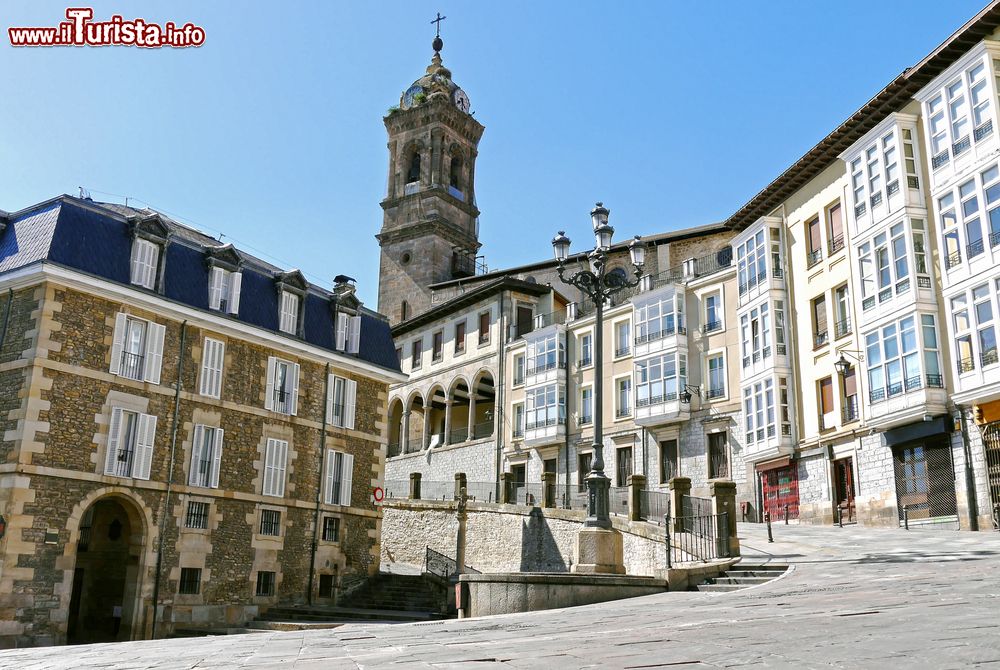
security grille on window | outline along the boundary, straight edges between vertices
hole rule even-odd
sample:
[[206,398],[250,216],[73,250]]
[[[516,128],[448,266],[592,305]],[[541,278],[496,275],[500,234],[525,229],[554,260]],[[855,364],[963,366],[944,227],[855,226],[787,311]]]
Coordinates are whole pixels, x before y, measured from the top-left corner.
[[551,384],[544,387],[528,390],[526,394],[526,414],[527,418],[526,429],[531,430],[565,423],[565,390],[561,385]]
[[199,384],[199,393],[204,396],[216,398],[221,397],[222,376],[225,346],[224,342],[206,337],[204,341]]
[[336,349],[354,354],[359,353],[362,316],[352,316],[345,313],[337,313]]
[[356,381],[329,374],[328,381],[326,417],[327,423],[334,426],[354,429],[355,425],[357,386]]
[[165,331],[165,326],[152,322],[132,317],[123,313],[117,313],[111,349],[110,373],[116,375],[139,381],[145,381],[155,384],[160,384],[160,378]]
[[189,484],[194,486],[218,488],[219,477],[224,431],[220,428],[199,424],[195,426],[192,443],[191,462],[189,478]]
[[260,571],[257,573],[256,586],[256,590],[255,592],[257,596],[273,596],[275,591],[276,573],[272,571]]
[[160,253],[160,246],[147,240],[136,238],[132,246],[131,269],[131,283],[151,290],[155,288],[158,271],[158,264]]
[[268,362],[265,395],[265,409],[291,415],[297,415],[297,395],[300,366],[274,357],[269,357]]
[[279,330],[286,333],[295,335],[298,331],[300,300],[299,296],[288,291],[281,291],[280,313]]
[[150,475],[157,417],[115,407],[112,411],[108,437],[108,444],[104,474],[148,480]]
[[262,493],[269,496],[284,497],[285,483],[288,441],[269,438],[266,443],[264,464]]
[[677,400],[679,391],[683,389],[686,384],[686,354],[678,352],[654,357],[650,359],[636,362],[635,367],[636,377],[637,407],[644,407],[670,401]]
[[353,467],[353,455],[332,450],[327,450],[325,484],[325,504],[337,504],[350,507],[351,502]]
[[281,512],[276,510],[261,509],[260,526],[260,535],[276,536],[280,536],[281,518]]
[[188,503],[185,521],[185,527],[195,529],[208,529],[209,503],[203,502],[190,501]]
[[181,572],[178,590],[180,594],[198,594],[200,591],[201,568],[181,568]]
[[328,516],[324,518],[323,524],[322,539],[329,542],[339,542],[339,537],[340,519],[337,517],[332,517]]
[[209,308],[231,314],[238,314],[241,289],[242,273],[234,272],[217,267],[213,267],[209,278]]

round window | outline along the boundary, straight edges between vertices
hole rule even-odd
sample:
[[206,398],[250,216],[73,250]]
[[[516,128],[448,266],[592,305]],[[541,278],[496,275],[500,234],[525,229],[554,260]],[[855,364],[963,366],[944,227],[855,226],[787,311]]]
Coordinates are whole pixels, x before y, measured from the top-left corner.
[[409,264],[411,260],[411,253],[409,252],[404,252],[401,257],[401,262],[404,266],[405,265]]

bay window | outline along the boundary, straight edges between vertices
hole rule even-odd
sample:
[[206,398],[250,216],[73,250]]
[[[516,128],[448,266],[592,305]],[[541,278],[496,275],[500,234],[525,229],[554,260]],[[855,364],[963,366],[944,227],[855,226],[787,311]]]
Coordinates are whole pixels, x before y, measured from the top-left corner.
[[989,248],[1000,246],[1000,169],[994,164],[961,184],[954,190],[939,197],[937,201],[938,214],[943,237],[943,254],[945,269],[950,269],[962,263],[964,248],[964,257],[970,260],[984,254],[988,237]]
[[526,429],[530,430],[565,423],[565,389],[555,383],[535,389],[529,389],[526,394]]
[[751,444],[776,435],[774,384],[772,379],[767,379],[743,388],[744,406],[744,418],[747,444]]
[[686,331],[684,325],[684,293],[669,289],[659,299],[652,302],[636,305],[635,310],[636,332],[635,343],[639,344],[663,338],[678,333],[683,335]]
[[[897,395],[924,387],[926,374],[926,386],[941,386],[936,329],[933,315],[920,315],[920,332],[917,328],[917,315],[911,315],[896,322],[885,325],[865,335],[866,361],[869,382],[871,402],[878,402]],[[924,343],[924,355],[922,360],[918,334]]]
[[767,275],[766,268],[767,249],[764,230],[762,229],[741,244],[737,248],[737,256],[739,291],[741,295],[766,280]]
[[678,399],[678,395],[687,383],[686,376],[686,353],[676,352],[640,361],[635,363],[636,375],[637,407],[644,407]]
[[549,336],[527,342],[527,374],[532,375],[554,369],[565,365],[565,343],[558,333],[553,333]]
[[751,361],[756,362],[771,356],[771,332],[769,304],[765,302],[741,317],[741,334],[743,358],[743,367],[748,367]]
[[931,285],[926,263],[925,224],[921,218],[896,222],[886,231],[881,232],[858,246],[858,273],[863,310],[873,309],[878,303],[884,303],[901,294],[908,292],[912,288],[911,272],[916,269],[918,286],[928,289]]
[[985,61],[980,58],[946,84],[925,103],[925,114],[927,118],[931,145],[931,167],[936,170],[949,163],[950,159],[962,155],[974,145],[989,138],[993,132],[991,95],[987,79],[988,74]]

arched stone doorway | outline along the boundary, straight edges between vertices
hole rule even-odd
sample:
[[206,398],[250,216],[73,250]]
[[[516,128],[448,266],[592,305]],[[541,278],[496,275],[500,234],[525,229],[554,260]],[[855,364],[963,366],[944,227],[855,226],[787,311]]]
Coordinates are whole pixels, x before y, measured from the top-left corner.
[[141,637],[140,630],[132,630],[137,624],[137,606],[140,590],[139,577],[144,548],[143,518],[132,502],[119,496],[108,496],[96,500],[84,512],[80,520],[67,627],[67,642],[71,644],[123,641]]

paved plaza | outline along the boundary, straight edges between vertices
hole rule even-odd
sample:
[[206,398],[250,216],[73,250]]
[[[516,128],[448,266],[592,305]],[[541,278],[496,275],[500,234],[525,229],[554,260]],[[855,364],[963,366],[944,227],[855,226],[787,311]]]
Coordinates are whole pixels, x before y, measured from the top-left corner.
[[190,669],[277,668],[331,670],[342,668],[585,668],[711,668],[722,667],[819,668],[963,668],[981,665],[1000,668],[1000,533],[981,533],[786,526],[774,526],[775,543],[768,545],[763,527],[741,524],[745,561],[789,562],[794,568],[776,582],[734,593],[672,593],[569,609],[488,618],[412,624],[353,624],[329,630],[1,651],[0,667],[24,670],[51,668]]

